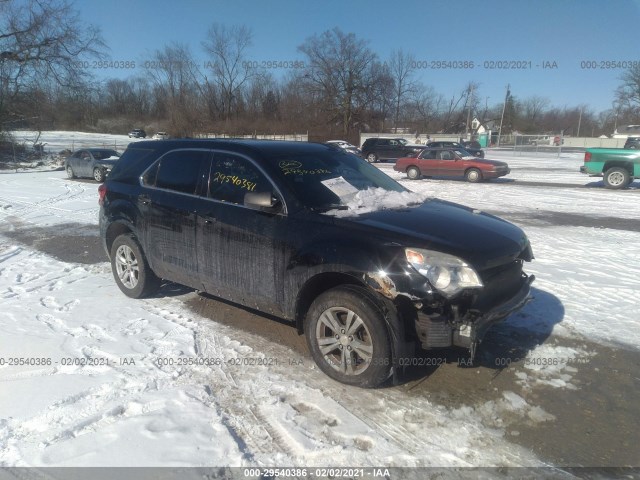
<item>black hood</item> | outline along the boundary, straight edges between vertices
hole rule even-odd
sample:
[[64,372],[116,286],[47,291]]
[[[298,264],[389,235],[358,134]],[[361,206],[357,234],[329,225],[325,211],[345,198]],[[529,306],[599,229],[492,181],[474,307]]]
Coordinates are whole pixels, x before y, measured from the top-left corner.
[[381,210],[351,217],[343,217],[343,220],[374,228],[383,236],[387,232],[392,233],[389,237],[396,244],[403,242],[402,247],[426,248],[458,256],[470,263],[478,269],[482,270],[507,263],[517,258],[523,253],[526,260],[530,260],[528,239],[520,228],[498,217],[454,203],[434,199],[427,201],[421,205],[398,209]]

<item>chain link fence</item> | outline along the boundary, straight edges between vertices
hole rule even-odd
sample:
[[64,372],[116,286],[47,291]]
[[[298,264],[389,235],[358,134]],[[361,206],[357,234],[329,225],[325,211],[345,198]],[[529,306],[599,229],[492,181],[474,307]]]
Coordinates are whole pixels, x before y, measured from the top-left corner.
[[[5,132],[0,139],[0,170],[11,170],[23,168],[30,168],[41,165],[62,166],[67,156],[80,149],[91,148],[113,149],[121,153],[131,144],[139,141],[150,140],[150,138],[130,138],[126,135],[97,134],[82,132],[46,131],[17,131]],[[232,138],[282,140],[308,142],[308,133],[302,134],[264,134],[234,135],[215,133],[199,133],[191,137],[201,139]]]
[[[496,132],[489,135],[485,135],[485,140],[481,143],[487,143],[482,148],[491,150],[495,149],[510,150],[519,155],[530,155],[555,153],[559,155],[563,152],[583,152],[588,148],[623,148],[627,138],[571,137],[550,134],[528,135],[513,134],[498,136]],[[462,134],[444,134],[438,133],[417,135],[404,133],[399,134],[387,133],[360,133],[360,147],[367,138],[401,138],[415,144],[425,144],[431,141],[445,141],[460,142],[470,138],[475,140],[477,136],[466,136]]]

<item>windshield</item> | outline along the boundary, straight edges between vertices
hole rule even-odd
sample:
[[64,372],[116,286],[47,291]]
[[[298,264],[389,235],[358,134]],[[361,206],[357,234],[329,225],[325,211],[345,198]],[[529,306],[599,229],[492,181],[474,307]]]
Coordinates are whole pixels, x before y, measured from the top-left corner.
[[382,192],[409,192],[405,188],[378,169],[362,159],[351,154],[340,152],[322,152],[311,155],[284,157],[276,158],[275,163],[284,181],[291,189],[299,200],[307,207],[315,210],[348,209],[350,203],[358,193],[370,190],[381,189]]
[[112,157],[119,157],[120,155],[117,151],[113,150],[93,150],[92,153],[93,157],[97,160],[101,160],[106,159]]
[[463,158],[469,158],[467,157],[475,158],[475,155],[474,155],[465,149],[461,148],[457,148],[454,150],[457,155]]

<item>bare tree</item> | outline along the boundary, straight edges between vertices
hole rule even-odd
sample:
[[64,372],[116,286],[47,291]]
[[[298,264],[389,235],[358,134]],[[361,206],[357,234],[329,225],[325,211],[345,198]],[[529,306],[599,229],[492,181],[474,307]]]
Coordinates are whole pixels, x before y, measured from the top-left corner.
[[347,138],[358,118],[364,112],[366,105],[363,101],[369,97],[369,89],[374,85],[373,70],[376,58],[376,54],[368,48],[366,41],[357,39],[353,33],[345,34],[338,28],[308,38],[299,48],[306,56],[308,66],[305,74],[310,95],[319,97],[322,101],[322,105],[329,116],[329,122],[338,122],[342,127],[342,134]]
[[636,123],[640,117],[640,65],[631,68],[623,73],[620,78],[622,84],[615,90],[615,109],[619,120]]
[[443,111],[442,122],[442,128],[445,133],[459,133],[463,131],[465,127],[465,123],[464,116],[472,89],[471,86],[473,84],[469,84],[460,92],[458,96],[453,95]]
[[155,87],[155,100],[163,113],[168,117],[173,135],[188,135],[192,133],[197,119],[197,107],[198,81],[199,71],[188,46],[181,44],[173,44],[156,51],[153,55],[152,68],[148,68],[147,72]]
[[[0,3],[0,130],[2,126],[2,118],[6,113],[7,102],[24,90],[36,89],[43,83],[54,82],[60,85],[73,86],[81,86],[87,72],[81,68],[83,58],[101,58],[106,47],[97,28],[79,21],[77,13],[66,0],[53,0],[45,2],[40,0],[5,0]],[[12,112],[18,116],[21,112]]]
[[363,125],[364,129],[372,128],[376,131],[385,131],[387,127],[386,123],[387,119],[393,112],[393,107],[395,86],[388,63],[374,62],[371,72],[371,86],[366,91],[368,96],[365,101],[368,108],[367,117],[361,120],[367,125]]
[[212,82],[216,85],[215,89],[209,89],[210,92],[218,92],[220,99],[220,110],[225,120],[231,119],[234,109],[241,97],[243,88],[254,73],[250,63],[246,61],[246,53],[252,42],[252,32],[247,26],[235,26],[229,27],[216,23],[209,28],[206,39],[202,44],[203,48],[212,58],[204,63],[212,74]]
[[444,97],[440,94],[436,93],[434,89],[418,83],[412,93],[412,98],[409,104],[409,110],[418,124],[418,129],[426,133],[430,133],[436,129],[435,124],[444,103]]
[[522,123],[522,131],[536,133],[540,128],[540,120],[542,119],[542,115],[545,111],[549,104],[549,100],[546,98],[535,95],[530,97],[521,102],[523,125]]
[[400,49],[392,52],[388,65],[391,76],[394,82],[394,105],[395,109],[393,123],[397,133],[399,117],[402,105],[406,102],[408,98],[416,89],[416,84],[412,78],[415,72],[415,66],[416,64],[414,56],[406,53]]

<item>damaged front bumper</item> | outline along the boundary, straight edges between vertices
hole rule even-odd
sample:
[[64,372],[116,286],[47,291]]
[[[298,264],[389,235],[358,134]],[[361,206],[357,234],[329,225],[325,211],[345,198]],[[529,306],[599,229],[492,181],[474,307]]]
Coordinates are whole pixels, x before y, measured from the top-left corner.
[[423,348],[427,349],[445,347],[457,346],[470,349],[472,359],[475,352],[475,348],[492,326],[500,322],[515,311],[523,307],[530,299],[530,287],[536,276],[523,274],[522,283],[518,291],[507,300],[485,312],[475,312],[471,310],[456,322],[445,316],[438,314],[428,314],[422,310],[418,310],[418,316],[416,320],[416,329]]

